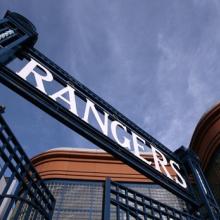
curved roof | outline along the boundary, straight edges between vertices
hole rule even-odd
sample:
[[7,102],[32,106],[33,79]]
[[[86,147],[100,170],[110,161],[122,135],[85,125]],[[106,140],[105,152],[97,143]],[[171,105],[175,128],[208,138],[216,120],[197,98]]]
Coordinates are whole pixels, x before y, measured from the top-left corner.
[[57,148],[53,148],[48,150],[47,152],[50,151],[78,151],[93,152],[105,152],[104,150],[96,148],[88,148],[72,147],[61,147]]
[[210,160],[218,148],[219,150],[220,142],[220,103],[218,103],[206,112],[201,118],[196,127],[191,140],[190,147],[193,150],[197,153],[201,161],[202,166],[204,170],[205,170]]
[[[107,152],[103,150],[98,148],[85,148],[81,147],[83,148],[77,147],[61,147],[57,148],[52,148],[48,150],[47,151],[47,152],[54,151],[72,151],[87,152],[92,152],[101,153],[105,153]],[[150,152],[143,152],[145,153],[141,153],[141,155],[152,155],[152,153]]]
[[[109,176],[113,181],[138,182],[153,182],[124,163],[107,153],[102,150],[97,149],[75,148],[69,148],[65,147],[63,148],[56,148],[42,153],[32,158],[32,162],[35,167],[42,178],[43,179],[64,179],[87,180],[104,180]],[[142,156],[153,163],[153,158],[152,154],[149,153]],[[166,167],[171,176],[175,177],[176,174],[173,169],[169,166]]]
[[[140,174],[136,171],[122,162],[102,150],[97,149],[75,148],[69,148],[66,147],[62,148],[56,148],[40,154],[32,158],[32,162],[34,166],[37,170],[40,175],[43,179],[66,179],[89,180],[105,180],[106,177],[110,177],[114,180],[118,181],[141,182],[151,182],[151,180]],[[152,155],[147,155],[143,156],[149,160],[153,160]],[[170,169],[171,176],[175,174],[171,168]]]

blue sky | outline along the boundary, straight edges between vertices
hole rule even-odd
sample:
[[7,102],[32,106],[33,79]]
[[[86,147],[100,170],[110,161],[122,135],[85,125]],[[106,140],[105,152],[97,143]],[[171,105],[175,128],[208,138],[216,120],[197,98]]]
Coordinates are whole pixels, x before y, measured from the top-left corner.
[[[186,0],[182,1],[172,0],[127,0],[107,1],[103,0],[63,1],[46,0],[42,1],[24,0],[1,0],[0,7],[0,16],[3,17],[7,9],[21,14],[28,18],[37,28],[40,37],[35,47],[129,118],[173,151],[181,145],[188,146],[195,127],[202,115],[206,111],[220,100],[219,84],[220,59],[220,2],[215,0]],[[0,103],[6,106],[6,112],[4,116],[27,153],[31,156],[54,147],[89,147],[93,145],[11,91],[4,86],[0,84]]]

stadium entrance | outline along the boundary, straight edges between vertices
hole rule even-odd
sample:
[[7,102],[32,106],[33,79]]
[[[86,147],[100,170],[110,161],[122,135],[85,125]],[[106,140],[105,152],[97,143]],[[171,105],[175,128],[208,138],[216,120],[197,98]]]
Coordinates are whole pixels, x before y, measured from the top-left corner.
[[[126,212],[127,220],[131,216],[137,219],[220,219],[220,210],[214,198],[201,169],[197,158],[192,151],[181,148],[174,153],[136,125],[82,84],[50,60],[36,49],[34,47],[38,37],[36,29],[32,23],[19,14],[8,11],[5,16],[0,22],[0,82],[19,94],[70,128],[86,138],[101,148],[147,177],[151,178],[154,182],[160,185],[185,201],[188,207],[188,213],[183,213],[155,201],[127,188],[124,190],[134,195],[131,199],[128,195],[124,195],[119,191],[110,189],[112,185],[116,185],[116,189],[121,189],[122,186],[107,180],[105,186],[105,199],[103,219],[110,219],[110,214],[108,211],[109,204],[113,204],[118,208]],[[152,152],[153,158],[153,162],[143,158],[140,154],[144,152]],[[174,179],[170,174],[166,168],[167,164],[172,170],[176,175]],[[17,60],[22,68],[17,69],[11,62]],[[199,211],[202,206],[205,207],[206,212],[198,217]],[[136,204],[133,208],[129,206],[130,202],[122,203],[123,200],[132,201]],[[199,196],[195,196],[192,182],[197,189]],[[111,199],[111,193],[117,195],[115,200]],[[2,139],[2,147],[5,146],[7,140]],[[139,209],[140,206],[144,208],[141,212]],[[121,219],[119,214],[116,219]],[[83,112],[78,111],[83,108]],[[192,176],[190,181],[188,176]],[[94,120],[90,119],[92,115]]]

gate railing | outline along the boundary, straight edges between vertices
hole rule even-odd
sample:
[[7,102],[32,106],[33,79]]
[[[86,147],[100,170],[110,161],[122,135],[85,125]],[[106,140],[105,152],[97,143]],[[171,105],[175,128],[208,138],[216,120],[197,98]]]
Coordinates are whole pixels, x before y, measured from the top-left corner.
[[1,165],[0,172],[0,219],[4,220],[9,219],[44,219],[48,220],[52,219],[53,210],[55,205],[55,200],[45,184],[43,182],[24,151],[15,137],[4,119],[0,112],[0,161]]
[[[103,220],[114,220],[112,219],[121,220],[164,220],[195,220],[202,220],[202,217],[197,213],[194,215],[184,211],[180,211],[155,200],[147,196],[133,190],[121,184],[111,181],[110,178],[107,178],[105,184],[105,191],[103,207]],[[114,208],[114,212],[112,211],[112,207]]]

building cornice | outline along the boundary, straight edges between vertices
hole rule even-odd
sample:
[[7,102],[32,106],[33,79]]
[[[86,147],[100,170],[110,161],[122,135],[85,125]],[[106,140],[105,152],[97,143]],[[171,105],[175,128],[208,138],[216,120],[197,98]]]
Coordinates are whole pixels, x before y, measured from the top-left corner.
[[[87,180],[97,180],[101,181],[106,179],[106,177],[111,177],[113,181],[130,182],[153,182],[133,169],[122,162],[116,159],[109,154],[103,151],[92,151],[78,150],[58,149],[56,150],[54,149],[40,154],[32,158],[32,162],[35,167],[40,175],[44,179],[64,179]],[[142,156],[148,160],[153,161],[153,156],[149,154]],[[166,167],[171,175],[174,176],[174,171],[170,167]]]

